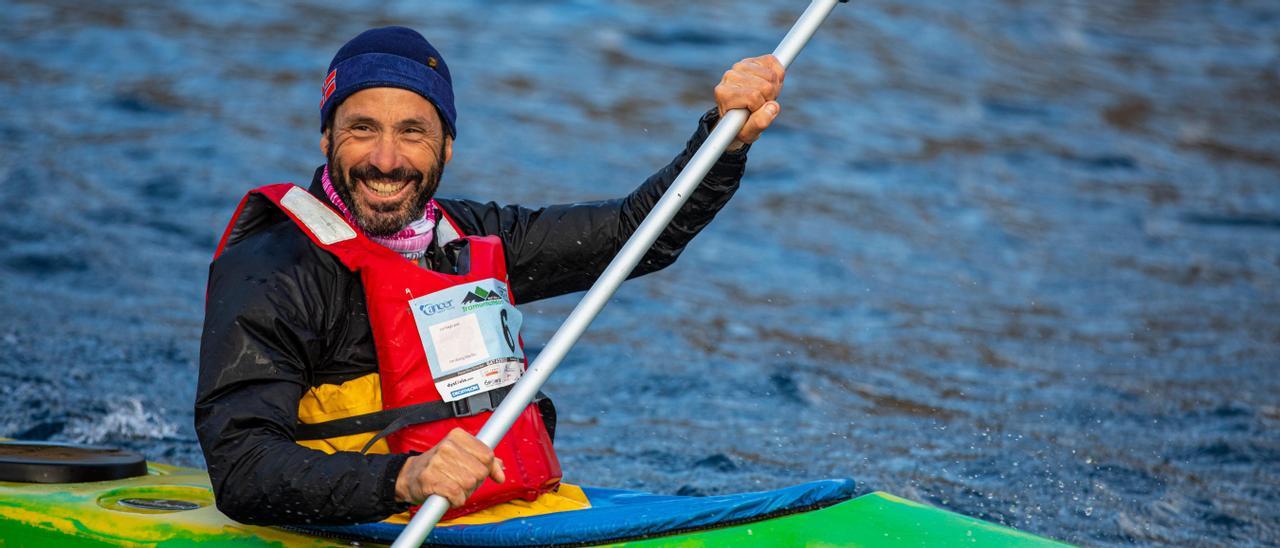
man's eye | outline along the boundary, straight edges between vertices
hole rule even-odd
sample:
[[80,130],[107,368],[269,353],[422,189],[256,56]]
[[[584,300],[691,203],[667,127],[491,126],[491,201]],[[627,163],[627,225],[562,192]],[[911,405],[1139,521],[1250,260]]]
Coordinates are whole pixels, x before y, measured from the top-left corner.
[[358,125],[352,126],[351,130],[357,132],[368,132],[373,130],[370,126],[361,124],[363,125]]

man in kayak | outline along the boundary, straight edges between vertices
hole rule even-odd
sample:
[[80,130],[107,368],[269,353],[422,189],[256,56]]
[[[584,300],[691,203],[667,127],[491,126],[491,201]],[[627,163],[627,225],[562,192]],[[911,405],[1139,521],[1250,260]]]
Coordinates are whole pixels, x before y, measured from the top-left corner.
[[725,111],[742,107],[752,112],[747,124],[632,274],[650,273],[670,265],[735,192],[745,168],[747,150],[777,116],[784,71],[772,55],[742,60],[726,72],[714,91],[716,107],[704,114],[684,150],[627,196],[613,200],[532,208],[435,197],[458,130],[450,73],[442,56],[419,33],[399,26],[368,30],[347,43],[334,57],[322,89],[320,144],[328,162],[316,170],[308,189],[275,184],[252,191],[239,207],[211,265],[194,420],[220,510],[234,519],[254,524],[347,523],[381,520],[439,493],[459,512],[516,498],[531,499],[555,486],[561,475],[549,442],[555,420],[547,400],[530,407],[503,442],[495,453],[471,435],[522,372],[517,297],[521,303],[587,289],[648,213]]

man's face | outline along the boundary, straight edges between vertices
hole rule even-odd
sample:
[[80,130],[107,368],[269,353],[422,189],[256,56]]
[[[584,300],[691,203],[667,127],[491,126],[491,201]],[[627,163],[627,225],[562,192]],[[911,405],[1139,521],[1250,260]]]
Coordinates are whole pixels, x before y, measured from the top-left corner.
[[452,157],[452,144],[434,106],[419,94],[398,88],[369,88],[353,94],[337,107],[331,127],[322,136],[321,146],[329,162],[331,178],[335,188],[363,230],[374,236],[390,236],[422,216],[425,207],[437,189],[443,168]]

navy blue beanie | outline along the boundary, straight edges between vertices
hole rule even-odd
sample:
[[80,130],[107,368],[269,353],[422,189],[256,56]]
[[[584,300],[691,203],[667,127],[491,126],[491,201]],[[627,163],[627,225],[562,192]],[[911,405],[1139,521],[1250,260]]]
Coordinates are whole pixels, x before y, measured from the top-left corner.
[[360,90],[376,87],[395,87],[415,92],[427,99],[436,107],[450,135],[456,138],[456,116],[451,76],[442,56],[421,34],[409,28],[393,26],[367,30],[346,43],[337,53],[331,62],[322,88],[321,117],[322,131],[333,110],[346,98]]

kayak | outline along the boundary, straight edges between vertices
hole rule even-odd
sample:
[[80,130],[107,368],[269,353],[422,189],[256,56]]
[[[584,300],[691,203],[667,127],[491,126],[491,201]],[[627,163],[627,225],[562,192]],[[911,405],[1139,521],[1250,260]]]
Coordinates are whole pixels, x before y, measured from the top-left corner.
[[[510,520],[494,524],[439,526],[427,542],[454,545],[695,546],[775,545],[780,546],[926,546],[976,543],[989,546],[1052,546],[1058,542],[879,492],[853,497],[851,480],[828,480],[774,491],[712,497],[683,497],[584,487],[593,508]],[[404,526],[388,523],[335,527],[267,527],[239,524],[217,511],[206,471],[134,460],[126,472],[123,458],[109,463],[122,478],[87,482],[92,474],[58,471],[56,466],[81,463],[78,447],[42,443],[46,467],[35,466],[3,451],[7,443],[0,443],[0,490],[0,544],[7,546],[122,545],[181,546],[211,543],[245,546],[340,546],[389,544]],[[91,448],[97,461],[111,461],[109,448]],[[9,473],[15,460],[28,465],[21,474]],[[49,447],[65,451],[49,457]]]

